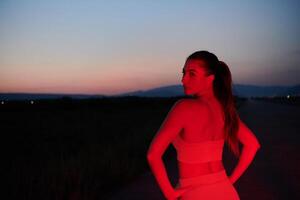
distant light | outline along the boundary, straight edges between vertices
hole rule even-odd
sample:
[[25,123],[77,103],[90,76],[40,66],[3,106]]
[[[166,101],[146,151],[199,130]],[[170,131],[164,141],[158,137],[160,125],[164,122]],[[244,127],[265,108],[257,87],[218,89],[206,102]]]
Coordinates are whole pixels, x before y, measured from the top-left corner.
[[34,104],[34,101],[30,101],[31,104]]
[[4,103],[4,101],[1,101],[2,106]]
[[288,100],[290,97],[290,95],[287,95]]

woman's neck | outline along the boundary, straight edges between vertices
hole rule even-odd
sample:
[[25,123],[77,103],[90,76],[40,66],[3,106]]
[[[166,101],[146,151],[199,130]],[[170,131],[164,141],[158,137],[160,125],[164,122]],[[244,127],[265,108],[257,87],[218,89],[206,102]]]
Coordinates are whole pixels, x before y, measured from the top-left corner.
[[209,88],[206,90],[201,91],[201,93],[199,93],[195,94],[196,99],[199,99],[204,100],[210,102],[208,101],[213,101],[217,100],[214,94],[213,89],[211,86],[210,88]]

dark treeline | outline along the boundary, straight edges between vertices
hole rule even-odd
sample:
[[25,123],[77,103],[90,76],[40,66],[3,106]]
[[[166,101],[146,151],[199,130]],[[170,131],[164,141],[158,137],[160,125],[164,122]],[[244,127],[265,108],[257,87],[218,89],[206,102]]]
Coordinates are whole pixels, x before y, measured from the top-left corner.
[[[173,104],[182,97],[164,98],[151,98],[133,97],[90,99],[79,100],[66,97],[58,100],[6,101],[0,105],[0,120],[5,158],[4,171],[11,199],[18,199],[42,200],[52,199],[105,199],[105,197],[131,181],[139,175],[149,169],[146,160],[146,152],[151,140],[163,121]],[[236,99],[237,107],[246,99]],[[165,153],[166,159],[172,149]]]
[[262,97],[252,98],[256,100],[261,100],[271,102],[283,104],[285,104],[299,106],[300,104],[300,96],[296,96],[289,95],[285,96],[271,97],[268,98],[266,97]]

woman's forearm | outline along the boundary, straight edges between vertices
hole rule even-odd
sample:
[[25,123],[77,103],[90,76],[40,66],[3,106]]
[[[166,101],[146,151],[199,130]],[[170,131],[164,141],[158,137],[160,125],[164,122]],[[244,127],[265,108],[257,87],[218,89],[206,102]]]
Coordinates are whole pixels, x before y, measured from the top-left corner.
[[244,144],[242,151],[241,156],[240,154],[239,160],[237,164],[229,178],[232,184],[235,183],[248,167],[252,161],[257,151],[260,147],[246,146]]
[[148,159],[148,162],[150,166],[152,172],[158,184],[164,195],[167,199],[174,193],[174,189],[171,184],[168,177],[164,164],[162,158],[158,158],[154,159]]

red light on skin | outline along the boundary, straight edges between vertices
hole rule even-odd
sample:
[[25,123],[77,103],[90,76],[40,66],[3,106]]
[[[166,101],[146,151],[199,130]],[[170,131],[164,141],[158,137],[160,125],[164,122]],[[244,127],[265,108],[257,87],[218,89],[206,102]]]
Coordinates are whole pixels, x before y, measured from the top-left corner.
[[[156,180],[166,199],[175,199],[181,196],[184,198],[189,195],[197,195],[192,197],[198,200],[198,197],[210,197],[205,199],[211,199],[220,193],[210,190],[197,190],[203,192],[194,192],[188,188],[179,186],[174,189],[168,178],[164,164],[162,160],[162,156],[167,148],[174,140],[182,130],[196,130],[200,128],[196,122],[195,124],[195,116],[199,117],[200,122],[206,120],[207,116],[211,116],[211,111],[214,110],[214,114],[220,116],[216,119],[207,124],[207,129],[210,130],[215,129],[212,127],[222,127],[221,124],[220,108],[211,102],[210,109],[202,109],[208,104],[201,104],[202,101],[186,99],[182,99],[175,103],[151,143],[147,153],[147,159],[151,170]],[[258,141],[250,129],[239,119],[239,125],[238,138],[245,148],[243,153],[240,157],[241,163],[240,161],[230,176],[224,175],[220,177],[227,181],[217,183],[216,187],[228,194],[228,199],[239,200],[238,195],[233,186],[232,186],[248,167],[260,146]],[[211,161],[200,163],[192,163],[179,162],[179,176],[184,178],[205,176],[211,173],[217,174],[221,172],[224,168],[221,160],[216,161]],[[188,141],[192,141],[196,139],[199,141],[199,136],[191,133],[187,134],[184,131],[183,140]],[[217,178],[216,176],[209,179],[220,178],[219,174]],[[207,144],[199,142],[200,145]],[[193,133],[199,133],[197,130]],[[222,198],[213,198],[217,200]],[[203,137],[201,141],[205,141]],[[213,165],[214,170],[211,169]]]
[[190,95],[191,93],[191,92],[190,88],[186,87],[184,87],[184,91],[185,95]]
[[185,64],[184,68],[183,69],[183,75],[181,81],[183,85],[184,89],[186,95],[193,95],[204,98],[210,99],[213,95],[212,82],[214,79],[214,75],[211,75],[207,76],[206,73],[205,68],[201,65],[205,65],[205,63],[201,61],[197,60],[188,60]]
[[[237,193],[232,185],[236,182],[248,167],[260,146],[258,140],[249,128],[239,119],[239,126],[237,138],[244,147],[243,152],[240,156],[238,166],[236,166],[231,175],[227,177],[227,174],[221,173],[224,168],[221,159],[213,157],[214,150],[206,151],[206,154],[194,154],[200,156],[193,159],[207,158],[206,162],[178,162],[179,177],[186,180],[190,180],[189,178],[197,177],[206,181],[215,181],[220,178],[224,180],[214,185],[214,189],[202,189],[200,185],[200,190],[195,189],[190,190],[184,186],[179,185],[174,189],[170,182],[162,158],[165,151],[170,144],[174,143],[174,138],[178,137],[179,133],[182,133],[182,139],[186,141],[187,146],[189,142],[196,146],[197,141],[201,147],[200,149],[206,148],[208,143],[202,143],[198,141],[208,141],[207,135],[214,133],[221,133],[214,138],[224,138],[224,133],[222,132],[224,124],[223,113],[222,107],[214,95],[213,87],[214,75],[207,75],[204,69],[204,63],[198,60],[188,60],[184,66],[182,82],[186,95],[194,95],[196,99],[182,99],[175,103],[158,131],[152,141],[147,153],[147,159],[151,170],[156,180],[166,199],[171,200],[181,197],[182,200],[187,199],[221,199],[225,196],[220,197],[219,194],[227,194],[227,199],[238,200],[239,198]],[[195,155],[191,153],[187,154],[183,153],[183,159],[191,159]],[[185,152],[191,148],[182,147],[180,151]],[[202,125],[201,130],[199,124]]]

